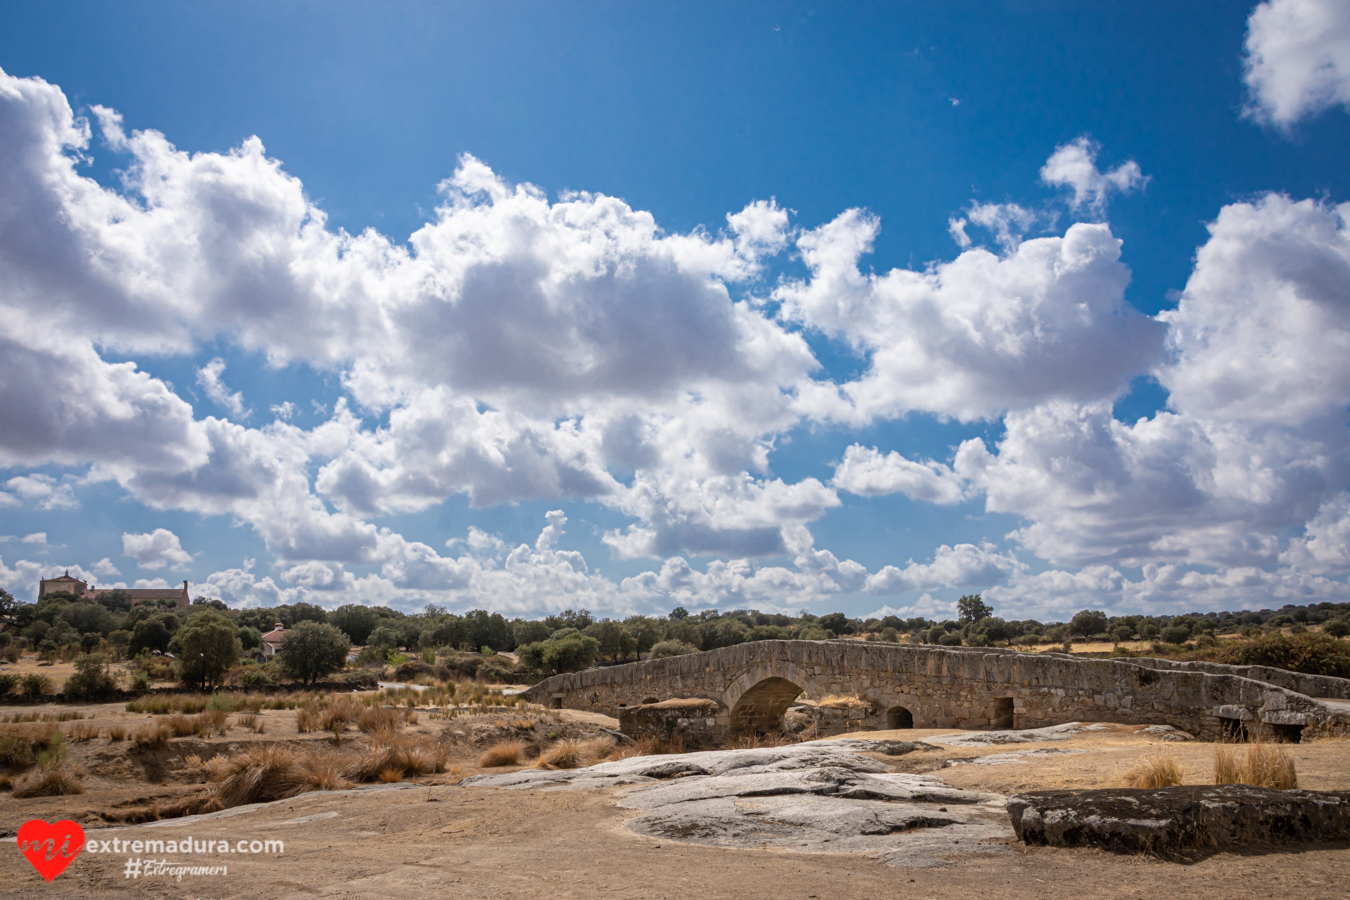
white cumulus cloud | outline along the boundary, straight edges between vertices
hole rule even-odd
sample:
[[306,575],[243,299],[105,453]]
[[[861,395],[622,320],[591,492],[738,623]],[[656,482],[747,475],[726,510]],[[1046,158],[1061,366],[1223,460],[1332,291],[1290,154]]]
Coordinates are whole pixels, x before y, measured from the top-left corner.
[[1111,193],[1129,193],[1144,186],[1148,180],[1137,163],[1130,160],[1106,172],[1100,171],[1095,163],[1100,147],[1084,135],[1073,141],[1058,147],[1043,166],[1040,173],[1041,180],[1047,185],[1065,187],[1072,190],[1071,206],[1075,211],[1085,206],[1098,213],[1103,210]]
[[1274,125],[1287,128],[1301,119],[1336,105],[1350,107],[1350,5],[1341,0],[1269,0],[1256,6],[1249,17],[1245,61],[1245,80],[1251,93],[1251,114]]
[[155,570],[167,567],[177,569],[186,568],[192,563],[192,556],[182,548],[179,537],[169,529],[157,528],[153,532],[140,534],[126,533],[122,535],[123,552],[127,556],[134,558],[141,568]]

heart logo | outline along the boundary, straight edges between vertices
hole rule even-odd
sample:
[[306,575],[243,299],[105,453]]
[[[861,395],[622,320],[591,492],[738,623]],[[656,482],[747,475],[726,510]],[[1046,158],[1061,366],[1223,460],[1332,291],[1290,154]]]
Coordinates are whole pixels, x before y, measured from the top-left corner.
[[19,829],[17,837],[20,850],[43,878],[50,882],[63,872],[84,848],[85,836],[82,827],[74,821],[62,820],[52,824],[40,819],[26,821]]

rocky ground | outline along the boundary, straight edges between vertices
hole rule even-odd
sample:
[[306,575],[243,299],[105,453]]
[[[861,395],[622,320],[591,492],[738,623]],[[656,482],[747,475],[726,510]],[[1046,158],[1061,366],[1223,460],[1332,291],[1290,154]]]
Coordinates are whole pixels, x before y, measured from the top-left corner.
[[[31,818],[72,818],[87,826],[90,839],[283,839],[284,855],[174,856],[175,864],[227,865],[227,874],[126,878],[128,852],[84,853],[48,885],[16,851],[0,849],[0,882],[7,897],[82,897],[110,895],[215,898],[298,897],[485,897],[746,898],[959,897],[992,890],[1005,897],[1063,898],[1174,895],[1241,897],[1344,897],[1350,880],[1350,844],[1298,845],[1193,855],[1180,862],[1087,849],[1029,848],[1015,841],[997,796],[1025,790],[1114,786],[1135,761],[1162,748],[1176,755],[1190,784],[1211,776],[1213,745],[1164,740],[1169,732],[1116,725],[1052,729],[1012,736],[913,730],[867,734],[866,738],[922,744],[904,753],[897,743],[859,744],[855,736],[788,747],[620,760],[586,772],[475,768],[477,755],[503,718],[491,714],[443,721],[423,715],[413,727],[431,735],[458,730],[450,771],[408,783],[310,795],[212,816],[113,829],[97,826],[96,810],[111,803],[202,789],[170,761],[158,774],[142,767],[119,777],[113,758],[100,762],[108,774],[87,776],[84,795],[24,800],[0,793],[0,832]],[[1304,789],[1350,790],[1350,741],[1289,745]],[[205,742],[330,740],[295,732],[292,711],[266,711],[267,730],[259,736],[236,729]],[[566,711],[539,724],[541,732],[589,733],[613,720]],[[74,745],[76,755],[125,754],[103,739]],[[111,722],[123,718],[124,710],[90,708]]]

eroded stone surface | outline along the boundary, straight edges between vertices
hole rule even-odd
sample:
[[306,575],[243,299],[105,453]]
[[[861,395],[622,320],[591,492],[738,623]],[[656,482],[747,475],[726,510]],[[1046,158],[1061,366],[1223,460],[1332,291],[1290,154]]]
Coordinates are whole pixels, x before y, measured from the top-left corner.
[[996,745],[1066,740],[1083,731],[1101,730],[1110,726],[1101,723],[1089,725],[1075,722],[1033,729],[987,731],[934,736],[927,739],[932,743],[951,747]]
[[714,751],[666,756],[636,757],[576,770],[527,770],[465,779],[461,785],[555,790],[624,786],[619,805],[642,813],[627,823],[629,830],[652,837],[729,847],[773,847],[801,852],[864,852],[878,855],[896,866],[927,867],[946,864],[945,855],[1006,852],[1013,834],[1007,823],[1002,795],[956,790],[931,775],[888,773],[884,764],[863,753],[879,751],[878,744],[888,743],[887,752],[903,751],[902,742],[838,740],[751,750]]
[[1082,754],[1084,750],[1073,750],[1058,748],[1040,748],[1032,750],[1024,750],[993,754],[965,759],[949,759],[944,762],[944,767],[951,767],[963,765],[980,765],[989,766],[993,765],[1024,764],[1028,758],[1037,758],[1053,756]]
[[1196,847],[1220,847],[1272,843],[1338,840],[1350,839],[1350,792],[1283,791],[1234,784],[1211,786],[1180,786],[1158,789],[1121,789],[1031,792],[1010,797],[1006,806],[1018,837],[1026,843],[1059,846],[1092,845],[1119,852],[1164,852]]

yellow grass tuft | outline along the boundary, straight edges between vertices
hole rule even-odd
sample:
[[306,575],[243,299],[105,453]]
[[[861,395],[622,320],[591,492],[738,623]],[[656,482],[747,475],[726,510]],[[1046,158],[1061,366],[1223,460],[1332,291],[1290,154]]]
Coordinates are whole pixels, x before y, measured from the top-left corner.
[[1176,757],[1170,752],[1159,750],[1140,761],[1124,775],[1124,786],[1132,788],[1148,788],[1153,789],[1181,785],[1183,778],[1182,768]]
[[1274,745],[1258,741],[1241,748],[1229,744],[1219,745],[1214,751],[1215,784],[1245,784],[1283,790],[1297,789],[1298,785],[1295,763],[1286,751]]
[[361,712],[357,721],[357,728],[364,733],[395,731],[404,720],[404,713],[391,708],[370,708]]
[[173,735],[173,730],[167,725],[160,723],[152,723],[141,727],[130,737],[134,749],[138,751],[155,750],[164,747]]
[[338,790],[350,786],[343,773],[343,757],[339,752],[328,749],[299,750],[285,744],[258,744],[230,757],[215,757],[205,765],[212,780],[218,782],[214,796],[223,808],[258,802],[282,799],[313,790]]
[[516,740],[507,740],[495,744],[486,749],[478,761],[479,767],[484,768],[519,765],[520,758],[525,748],[523,742]]
[[562,738],[546,748],[540,755],[537,764],[540,768],[571,769],[587,766],[595,761],[595,748],[591,742],[570,738]]
[[821,699],[817,704],[818,708],[835,709],[865,709],[871,707],[871,703],[855,695],[835,695],[831,694]]
[[443,771],[449,750],[445,744],[423,736],[406,734],[394,736],[382,731],[371,735],[370,742],[357,748],[347,762],[344,773],[350,780],[366,782],[377,780],[386,769],[395,769],[407,776],[437,773]]

